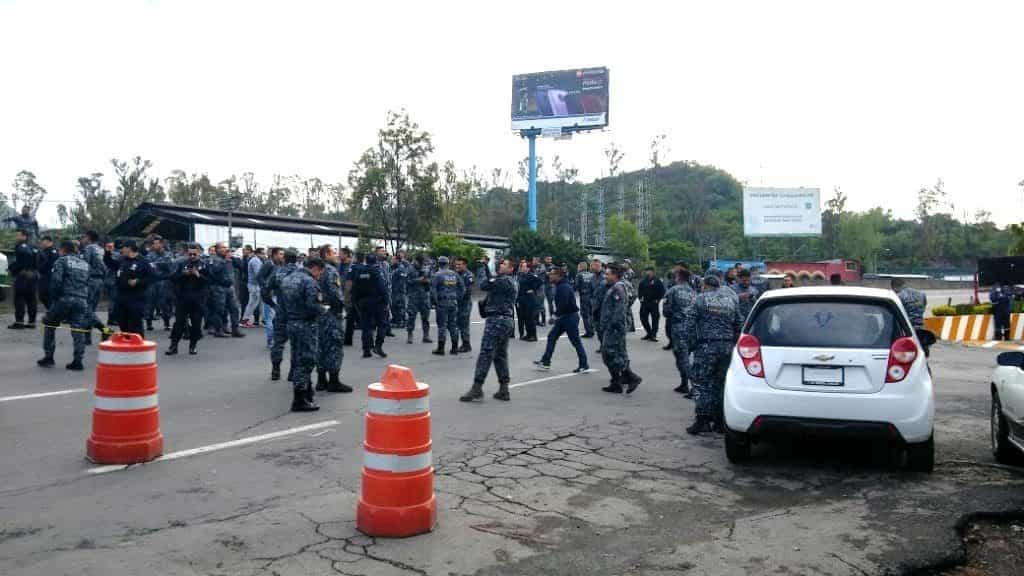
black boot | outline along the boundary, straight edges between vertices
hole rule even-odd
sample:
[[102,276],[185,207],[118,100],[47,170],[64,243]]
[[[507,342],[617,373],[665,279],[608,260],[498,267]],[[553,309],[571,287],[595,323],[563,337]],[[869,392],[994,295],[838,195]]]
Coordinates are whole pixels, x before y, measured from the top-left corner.
[[457,341],[453,341],[450,348],[449,353],[451,355],[456,355],[459,353],[459,349],[457,345]]
[[323,391],[327,390],[328,382],[326,370],[318,370],[317,375],[317,380],[315,388],[316,391]]
[[709,418],[702,416],[697,416],[695,421],[691,426],[686,428],[686,433],[693,435],[699,435],[711,431],[711,423]]
[[37,361],[37,365],[41,367],[53,367],[55,364],[54,360],[52,356],[47,356],[42,358]]
[[169,348],[165,351],[165,355],[169,356],[173,356],[178,354],[178,341],[172,341],[169,346]]
[[238,327],[239,326],[235,326],[230,334],[231,337],[236,338],[244,338],[245,334],[241,333]]
[[684,395],[689,394],[689,388],[688,384],[684,382],[680,384],[680,385],[673,389],[673,391]]
[[152,320],[147,320],[146,323],[146,330],[152,332],[150,331],[154,331],[154,327],[153,322]]
[[298,412],[310,412],[319,410],[319,406],[311,402],[307,396],[307,390],[294,389],[293,404],[292,402],[291,411]]
[[422,339],[422,343],[433,343],[433,341],[429,336],[429,335],[425,333]]
[[444,346],[443,342],[439,343],[438,347],[433,350],[431,354],[442,356],[446,355],[445,354]]
[[467,402],[483,400],[482,383],[474,383],[468,392],[467,392],[458,399],[462,402]]
[[370,350],[364,350],[362,354],[362,358],[371,358],[372,356]]
[[457,352],[462,353],[468,353],[472,351],[471,343],[466,339],[462,339],[462,345]]
[[412,344],[413,342],[413,334],[411,331],[407,333],[407,344]]
[[230,336],[231,335],[223,331],[215,331],[212,335],[216,338],[229,338]]
[[613,372],[611,378],[609,386],[603,387],[602,391],[619,394],[623,392],[622,383],[622,378],[619,372]]
[[626,393],[630,394],[635,391],[638,386],[642,382],[642,378],[636,374],[628,367],[623,374],[623,380],[626,385],[627,383]]
[[197,344],[196,342],[190,342],[188,351],[190,355],[198,355]]
[[80,359],[75,359],[70,363],[66,365],[66,370],[77,371],[81,371],[85,369]]
[[382,348],[378,346],[373,349],[372,352],[381,358],[386,358],[387,356],[388,355],[384,352]]
[[664,350],[672,350],[673,346],[671,342],[670,342],[661,348]]
[[334,393],[350,393],[353,391],[352,387],[345,384],[340,381],[338,372],[330,372],[330,378],[327,385],[327,391]]
[[725,434],[726,430],[723,417],[720,415],[714,418],[711,424],[711,429],[713,433]]
[[280,368],[280,363],[273,363],[271,373],[271,380],[276,381],[280,380],[281,375]]
[[510,401],[509,386],[508,381],[503,383],[499,383],[499,390],[492,397],[498,400],[507,401]]

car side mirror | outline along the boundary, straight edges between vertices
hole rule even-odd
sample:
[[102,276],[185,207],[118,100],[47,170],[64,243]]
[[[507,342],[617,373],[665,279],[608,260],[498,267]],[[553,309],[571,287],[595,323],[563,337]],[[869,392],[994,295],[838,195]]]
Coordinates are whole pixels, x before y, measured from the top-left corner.
[[917,338],[923,347],[928,347],[934,345],[937,340],[933,332],[926,329],[920,328],[915,329]]
[[1005,352],[997,355],[997,362],[999,366],[1014,367],[1024,369],[1024,352]]

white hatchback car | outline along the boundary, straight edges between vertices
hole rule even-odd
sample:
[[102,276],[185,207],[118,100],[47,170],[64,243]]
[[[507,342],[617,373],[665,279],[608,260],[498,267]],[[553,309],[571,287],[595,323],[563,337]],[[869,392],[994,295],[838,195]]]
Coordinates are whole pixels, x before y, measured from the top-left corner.
[[934,402],[932,382],[922,346],[896,294],[888,290],[853,287],[808,287],[766,291],[750,313],[733,353],[724,388],[724,415],[726,426],[726,455],[731,462],[746,461],[750,456],[752,443],[780,437],[831,435],[879,440],[905,450],[908,469],[930,473],[934,466]]
[[1003,352],[997,358],[998,367],[993,371],[991,393],[991,434],[992,450],[997,461],[1004,463],[1019,463],[1021,454],[1024,450],[1024,352]]

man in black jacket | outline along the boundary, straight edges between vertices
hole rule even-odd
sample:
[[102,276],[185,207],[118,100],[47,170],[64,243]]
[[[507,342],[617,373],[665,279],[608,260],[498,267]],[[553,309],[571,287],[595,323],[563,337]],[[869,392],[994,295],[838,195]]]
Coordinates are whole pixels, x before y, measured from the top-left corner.
[[516,307],[520,340],[526,342],[537,342],[536,327],[537,316],[539,312],[538,301],[542,287],[542,281],[531,268],[529,262],[525,259],[520,262],[519,274],[517,278],[518,288]]
[[574,372],[579,373],[589,369],[587,356],[579,334],[580,315],[573,288],[561,268],[551,268],[548,273],[550,284],[555,287],[554,294],[555,309],[551,317],[556,320],[548,334],[546,349],[541,359],[533,363],[540,369],[549,370],[556,343],[562,332],[566,334],[576,351],[578,358],[578,365]]
[[164,353],[169,356],[178,354],[178,344],[183,336],[186,320],[189,327],[189,354],[194,355],[198,353],[197,344],[202,335],[202,321],[205,304],[209,297],[208,265],[201,258],[201,248],[196,244],[189,244],[187,252],[187,259],[177,263],[170,277],[175,289],[177,297],[175,308],[175,319],[171,334],[170,348]]
[[48,310],[51,304],[51,300],[49,296],[49,286],[54,265],[60,256],[54,246],[53,239],[48,235],[41,238],[40,243],[40,249],[38,255],[38,271],[39,275],[38,290],[39,300]]
[[134,241],[130,240],[123,244],[121,251],[122,256],[117,274],[117,296],[118,324],[121,332],[136,333],[145,338],[145,331],[144,318],[147,300],[146,290],[152,279],[152,272],[149,263],[143,258],[139,257],[138,247]]
[[[34,329],[37,310],[37,250],[29,243],[30,231],[21,228],[16,234],[15,260],[8,269],[13,278],[15,309],[15,322],[7,327],[10,329]],[[27,323],[22,322],[26,317],[27,311]]]
[[654,342],[658,341],[657,335],[660,319],[659,304],[665,295],[665,287],[663,281],[657,277],[653,268],[648,267],[644,271],[644,276],[638,286],[638,296],[641,303],[640,308],[640,319],[647,335],[640,339]]

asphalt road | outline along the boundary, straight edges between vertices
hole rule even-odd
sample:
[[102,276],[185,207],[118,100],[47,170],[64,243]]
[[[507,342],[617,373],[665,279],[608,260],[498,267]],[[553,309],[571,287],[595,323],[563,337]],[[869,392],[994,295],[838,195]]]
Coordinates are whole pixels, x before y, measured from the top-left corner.
[[[95,349],[87,354],[88,371],[73,374],[61,368],[70,358],[70,338],[60,334],[56,369],[38,369],[39,334],[2,330],[0,340],[0,571],[4,575],[73,575],[168,574],[182,575],[403,574],[804,574],[851,575],[898,573],[963,559],[955,524],[968,513],[1024,510],[1024,473],[994,466],[988,447],[988,380],[996,352],[939,344],[931,357],[937,384],[937,469],[933,475],[915,475],[890,468],[887,458],[860,444],[759,445],[753,463],[737,468],[726,463],[721,436],[689,437],[682,430],[692,419],[692,404],[670,390],[678,380],[670,354],[635,338],[628,342],[635,368],[646,380],[632,397],[600,393],[608,377],[595,356],[596,374],[567,375],[576,363],[568,342],[561,342],[550,374],[531,369],[544,344],[512,342],[514,396],[508,404],[489,399],[496,385],[492,373],[483,404],[464,405],[456,399],[469,385],[476,354],[439,358],[429,355],[430,345],[387,341],[388,361],[412,367],[419,380],[430,383],[439,524],[432,534],[401,540],[369,539],[355,530],[364,426],[365,385],[379,379],[387,361],[360,358],[347,347],[342,379],[357,387],[356,394],[322,396],[320,413],[291,414],[288,383],[271,381],[261,330],[248,330],[246,340],[204,340],[198,357],[159,358],[161,423],[168,454],[320,423],[321,428],[128,469],[99,470],[83,458],[89,432]],[[20,396],[60,391],[67,394],[24,398]],[[165,347],[166,332],[153,336]]]

